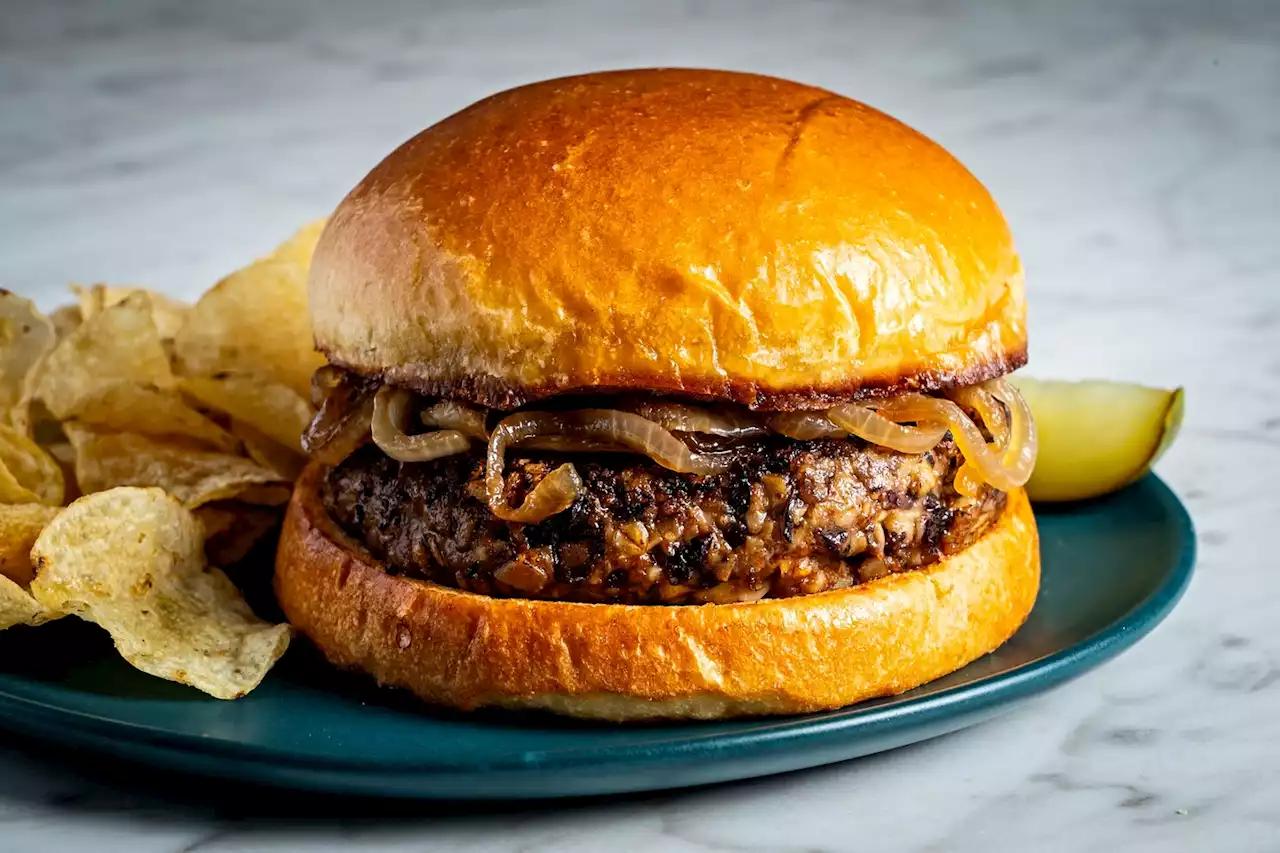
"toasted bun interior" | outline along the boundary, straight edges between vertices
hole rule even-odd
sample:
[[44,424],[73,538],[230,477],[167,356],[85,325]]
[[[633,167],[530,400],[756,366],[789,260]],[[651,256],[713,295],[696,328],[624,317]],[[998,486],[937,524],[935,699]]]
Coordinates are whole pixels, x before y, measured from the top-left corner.
[[860,395],[973,383],[1006,373],[1025,362],[1026,333],[1022,273],[1006,221],[983,185],[941,146],[882,112],[826,90],[758,75],[703,70],[653,69],[595,74],[543,82],[494,95],[426,129],[388,156],[341,202],[320,239],[311,268],[310,306],[318,346],[337,364],[430,394],[464,399],[493,408],[510,408],[552,394],[586,389],[639,389],[738,402],[765,409],[817,408]]
[[857,587],[814,595],[741,604],[686,606],[631,606],[491,598],[392,574],[334,524],[318,497],[325,468],[312,464],[299,482],[288,510],[278,552],[275,580],[277,596],[290,622],[313,641],[334,665],[366,671],[384,685],[406,688],[428,702],[465,709],[487,706],[540,709],[573,716],[619,721],[661,718],[708,718],[817,711],[902,692],[956,670],[1002,644],[1022,624],[1034,604],[1039,582],[1039,538],[1026,494],[1013,492],[998,524],[976,544],[925,569],[896,574]]

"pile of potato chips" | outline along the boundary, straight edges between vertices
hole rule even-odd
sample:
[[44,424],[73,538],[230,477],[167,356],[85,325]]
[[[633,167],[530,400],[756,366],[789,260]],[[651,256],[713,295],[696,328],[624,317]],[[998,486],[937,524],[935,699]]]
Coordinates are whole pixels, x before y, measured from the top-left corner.
[[146,289],[127,287],[74,288],[78,303],[43,316],[28,299],[0,290],[0,628],[41,624],[72,613],[106,628],[124,658],[143,671],[188,684],[220,698],[237,698],[255,687],[288,646],[289,627],[261,622],[249,609],[240,593],[217,567],[239,562],[278,523],[303,463],[300,436],[314,412],[309,397],[310,375],[325,361],[313,348],[306,306],[306,277],[322,221],[305,227],[272,254],[226,277],[192,306]]

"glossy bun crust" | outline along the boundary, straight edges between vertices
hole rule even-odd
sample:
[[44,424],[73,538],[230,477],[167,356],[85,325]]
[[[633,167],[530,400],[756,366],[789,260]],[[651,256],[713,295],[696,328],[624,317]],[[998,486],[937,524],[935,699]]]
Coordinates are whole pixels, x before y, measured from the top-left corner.
[[817,408],[852,397],[973,382],[1007,373],[1025,361],[1025,312],[1021,269],[1005,220],[985,188],[940,146],[881,112],[831,92],[773,78],[719,71],[662,69],[602,73],[549,81],[496,94],[424,130],[385,159],[340,204],[319,242],[311,271],[310,301],[317,344],[335,364],[416,389],[502,409],[572,389],[635,388],[740,402],[760,408]]
[[314,464],[300,480],[287,514],[278,552],[275,581],[277,597],[291,624],[310,638],[334,664],[366,671],[383,684],[406,688],[430,702],[466,709],[487,706],[541,709],[568,715],[618,721],[657,718],[705,718],[817,711],[902,692],[951,672],[1001,645],[1023,623],[1035,600],[1039,579],[1038,533],[1024,492],[1013,493],[998,525],[973,546],[928,568],[892,575],[846,590],[752,603],[691,606],[623,606],[487,597],[392,574],[335,526],[317,496],[324,470]]

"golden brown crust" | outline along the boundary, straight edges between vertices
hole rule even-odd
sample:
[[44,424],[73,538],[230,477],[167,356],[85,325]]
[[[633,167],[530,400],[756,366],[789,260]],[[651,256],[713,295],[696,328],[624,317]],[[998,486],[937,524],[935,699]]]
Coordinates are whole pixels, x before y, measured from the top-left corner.
[[1034,602],[1040,577],[1036,526],[1024,492],[1013,493],[998,525],[975,545],[930,567],[891,576],[847,590],[746,604],[687,606],[623,606],[490,598],[390,574],[332,523],[317,496],[323,469],[313,465],[300,480],[288,512],[277,556],[276,594],[290,622],[314,641],[334,664],[365,670],[384,684],[408,688],[426,701],[467,709],[492,705],[622,721],[660,717],[700,718],[817,711],[904,691],[953,671],[999,646],[1022,624]]
[[[975,384],[1011,373],[1027,363],[1026,348],[966,368],[951,371],[924,369],[903,375],[891,374],[866,380],[856,380],[844,385],[799,387],[786,390],[773,390],[748,381],[727,379],[713,383],[684,379],[675,383],[670,376],[632,376],[614,377],[614,384],[588,386],[554,385],[512,386],[492,378],[482,379],[472,377],[457,381],[433,380],[423,365],[403,365],[362,374],[368,378],[406,388],[429,397],[443,397],[468,401],[487,408],[512,409],[560,394],[605,394],[643,389],[667,396],[709,401],[729,400],[764,411],[791,411],[805,409],[822,409],[852,400],[882,398],[908,392],[927,393]],[[358,368],[335,361],[338,366],[358,372]]]
[[939,145],[874,109],[823,90],[772,78],[726,72],[670,69],[604,73],[544,82],[495,95],[423,131],[379,164],[340,204],[317,246],[311,276],[311,309],[318,345],[336,364],[422,390],[504,409],[547,395],[588,388],[645,389],[741,402],[763,408],[814,408],[864,393],[929,388],[1000,374],[1022,362],[1026,341],[1022,273],[1005,220],[982,185]]

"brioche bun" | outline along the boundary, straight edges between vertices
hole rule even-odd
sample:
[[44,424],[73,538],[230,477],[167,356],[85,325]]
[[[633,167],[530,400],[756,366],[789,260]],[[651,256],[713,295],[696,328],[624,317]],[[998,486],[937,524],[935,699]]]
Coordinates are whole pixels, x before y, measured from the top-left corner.
[[720,71],[661,69],[600,73],[539,83],[496,94],[426,129],[387,157],[341,202],[320,239],[311,267],[310,302],[317,345],[334,364],[421,392],[507,409],[559,392],[634,389],[737,402],[764,409],[820,408],[856,397],[968,384],[1005,374],[1026,361],[1022,271],[1005,219],[983,186],[938,144],[881,112],[832,92],[768,77]]
[[807,712],[839,707],[873,697],[900,693],[956,670],[1002,644],[1023,623],[1035,600],[1039,579],[1038,538],[1026,494],[1013,492],[998,523],[974,545],[937,563],[844,590],[751,603],[686,606],[625,606],[487,597],[393,574],[333,523],[317,495],[326,469],[313,464],[300,479],[287,513],[278,553],[275,580],[277,597],[290,623],[311,639],[334,665],[366,671],[384,685],[406,688],[428,702],[465,709],[487,706],[546,710],[567,715],[619,721],[661,718],[702,718]]

